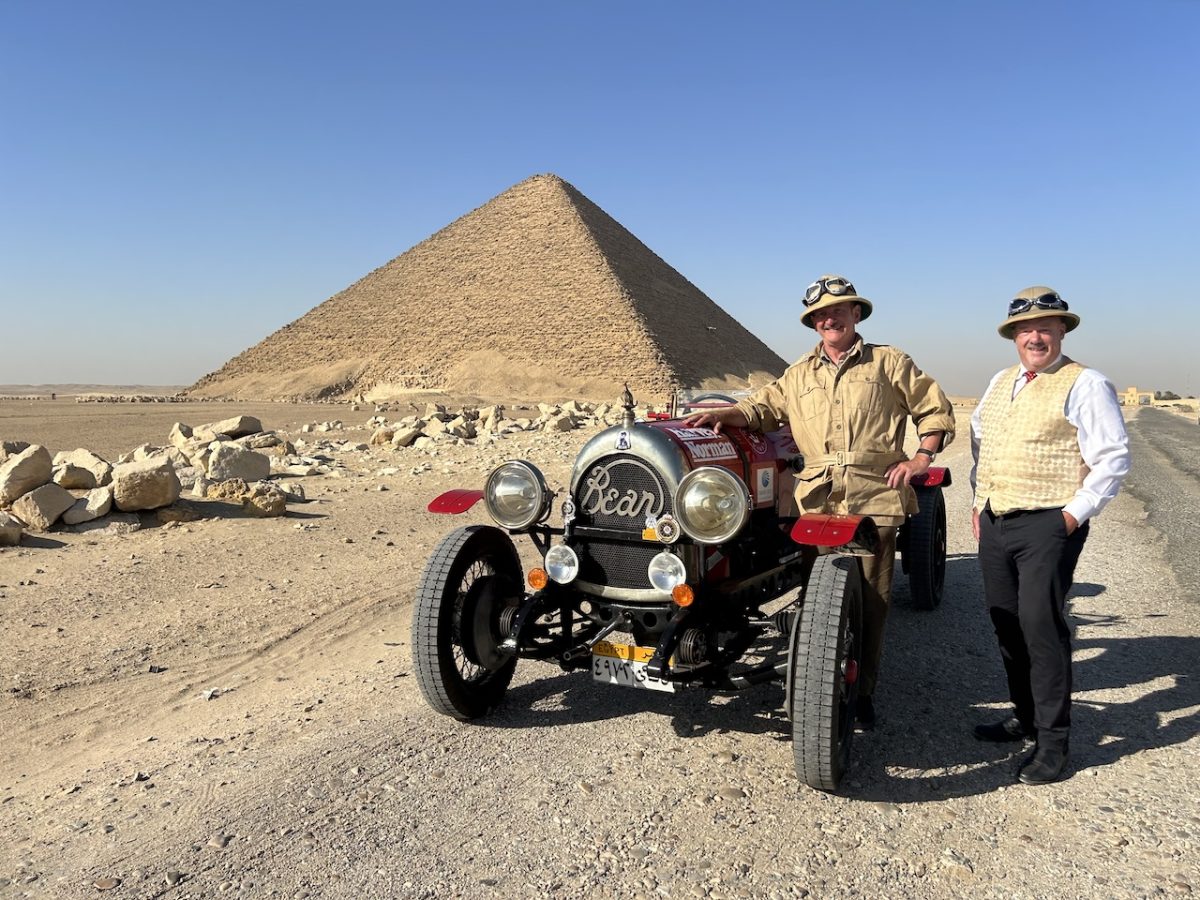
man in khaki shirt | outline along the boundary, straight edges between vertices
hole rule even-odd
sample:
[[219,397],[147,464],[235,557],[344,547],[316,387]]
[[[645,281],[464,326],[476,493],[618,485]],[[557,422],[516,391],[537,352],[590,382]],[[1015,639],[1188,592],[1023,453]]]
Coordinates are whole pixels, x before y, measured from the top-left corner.
[[[864,343],[856,325],[872,313],[872,303],[857,294],[853,284],[839,275],[824,275],[806,289],[802,322],[816,331],[821,340],[815,348],[787,369],[783,376],[734,406],[695,414],[685,420],[689,426],[711,425],[718,432],[725,424],[771,432],[788,423],[806,466],[796,479],[796,499],[801,512],[869,515],[879,525],[880,545],[876,555],[864,559],[864,630],[857,718],[864,727],[872,728],[875,718],[873,700],[890,597],[898,526],[917,509],[916,496],[908,481],[928,470],[935,456],[954,436],[953,407],[934,380],[922,372],[908,356],[894,347]],[[909,418],[917,429],[921,445],[910,460],[902,450]]]

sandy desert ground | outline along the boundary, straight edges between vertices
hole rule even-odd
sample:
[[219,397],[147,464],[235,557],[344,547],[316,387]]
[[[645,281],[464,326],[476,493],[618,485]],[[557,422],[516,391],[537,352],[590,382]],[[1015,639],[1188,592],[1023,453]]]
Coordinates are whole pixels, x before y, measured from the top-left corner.
[[[952,524],[945,604],[930,614],[908,609],[900,576],[878,701],[881,725],[856,739],[852,775],[838,796],[816,793],[796,783],[781,689],[769,685],[730,697],[688,691],[674,700],[601,686],[548,665],[523,663],[503,708],[479,725],[463,725],[432,713],[421,700],[409,663],[410,598],[426,557],[447,530],[486,518],[481,508],[454,520],[425,512],[426,501],[449,487],[475,487],[500,459],[531,458],[562,488],[576,449],[591,433],[518,435],[490,448],[344,451],[344,474],[303,479],[310,501],[279,519],[248,519],[217,503],[202,520],[119,535],[49,533],[0,551],[0,897],[1029,897],[1182,897],[1200,889],[1200,603],[1182,570],[1196,566],[1177,533],[1197,509],[1197,479],[1177,463],[1195,451],[1194,437],[1150,435],[1135,421],[1139,451],[1132,486],[1100,518],[1080,565],[1072,612],[1076,629],[1077,700],[1071,777],[1042,789],[1013,784],[1019,751],[976,743],[969,728],[1003,710],[1003,679],[984,611],[968,522],[969,447],[962,438],[941,458],[957,479],[946,495]],[[342,418],[351,444],[367,440],[370,409],[279,404],[110,405],[0,401],[0,436],[115,455],[145,441],[163,443],[172,421],[194,424],[245,412],[293,436],[302,423]]]

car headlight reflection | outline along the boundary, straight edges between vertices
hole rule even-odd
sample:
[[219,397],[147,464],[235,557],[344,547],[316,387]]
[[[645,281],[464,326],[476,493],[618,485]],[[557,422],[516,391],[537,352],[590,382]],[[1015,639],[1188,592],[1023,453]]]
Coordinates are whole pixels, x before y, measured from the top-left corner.
[[580,567],[579,558],[572,548],[564,544],[556,544],[547,551],[544,560],[544,565],[550,579],[561,584],[567,584],[575,580],[579,573]]
[[672,553],[668,552],[662,552],[653,557],[648,566],[647,573],[652,586],[659,591],[669,592],[678,585],[684,583],[686,576],[686,571],[683,561]]
[[713,544],[728,540],[737,534],[747,522],[750,510],[750,494],[744,482],[729,470],[717,467],[702,467],[690,471],[681,481],[675,498],[675,512],[685,533],[698,543]]
[[544,519],[549,513],[552,497],[539,470],[530,463],[518,460],[504,463],[491,472],[487,480],[484,493],[485,504],[491,517],[503,527],[515,530],[523,529]]

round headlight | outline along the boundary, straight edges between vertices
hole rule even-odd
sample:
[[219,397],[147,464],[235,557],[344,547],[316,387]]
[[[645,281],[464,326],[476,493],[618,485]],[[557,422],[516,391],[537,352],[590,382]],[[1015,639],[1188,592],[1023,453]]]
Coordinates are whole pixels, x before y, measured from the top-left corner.
[[517,530],[525,528],[545,518],[549,513],[552,495],[547,489],[543,476],[536,467],[526,461],[510,461],[499,466],[490,474],[485,485],[484,498],[489,513],[496,522],[506,528]]
[[649,563],[647,573],[652,586],[660,591],[669,592],[675,587],[686,580],[686,570],[683,562],[680,558],[669,552],[663,552],[656,555]]
[[751,500],[749,492],[743,481],[727,469],[716,467],[702,467],[690,471],[681,481],[675,497],[675,512],[685,533],[694,540],[703,544],[714,544],[729,540],[739,532],[748,520]]
[[544,558],[544,564],[549,577],[554,581],[561,584],[567,584],[571,582],[578,576],[580,565],[578,557],[574,550],[565,544],[556,544],[549,549]]

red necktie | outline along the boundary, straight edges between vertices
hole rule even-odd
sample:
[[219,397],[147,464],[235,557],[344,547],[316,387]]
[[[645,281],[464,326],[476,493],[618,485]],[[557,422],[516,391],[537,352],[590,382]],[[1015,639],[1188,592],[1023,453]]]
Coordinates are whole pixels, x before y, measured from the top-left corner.
[[1027,383],[1032,381],[1037,375],[1036,371],[1027,371],[1023,374]]

